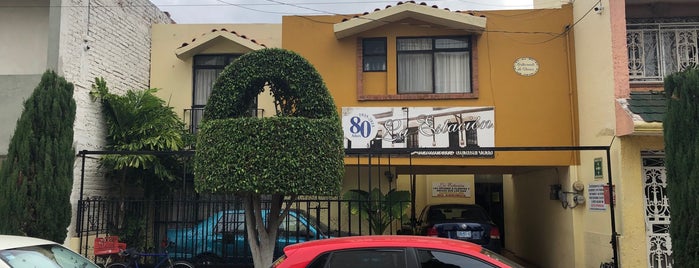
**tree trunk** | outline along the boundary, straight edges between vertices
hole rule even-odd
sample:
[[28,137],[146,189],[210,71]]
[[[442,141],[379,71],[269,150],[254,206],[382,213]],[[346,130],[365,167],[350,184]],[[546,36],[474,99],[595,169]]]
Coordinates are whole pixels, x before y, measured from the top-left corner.
[[286,216],[292,201],[297,197],[293,196],[282,210],[284,196],[278,194],[272,195],[272,201],[269,209],[263,217],[262,206],[261,208],[262,198],[261,194],[246,194],[244,198],[244,204],[246,219],[247,234],[253,260],[254,267],[270,267],[274,260],[274,252],[277,240],[278,227]]

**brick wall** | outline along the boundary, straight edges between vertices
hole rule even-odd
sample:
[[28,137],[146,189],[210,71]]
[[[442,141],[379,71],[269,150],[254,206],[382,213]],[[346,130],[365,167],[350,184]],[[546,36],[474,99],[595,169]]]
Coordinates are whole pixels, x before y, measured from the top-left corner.
[[[144,89],[149,88],[151,35],[151,24],[171,23],[170,18],[147,0],[71,0],[63,0],[61,4],[60,17],[60,34],[58,58],[58,72],[75,84],[74,98],[77,105],[76,118],[74,126],[74,147],[76,151],[87,150],[102,150],[105,143],[105,134],[100,106],[91,100],[89,93],[95,77],[103,77],[110,88],[110,92],[120,94],[130,89]],[[98,156],[93,155],[86,158],[83,198],[108,194],[111,190],[110,186],[103,178],[103,174],[99,171]],[[82,159],[77,158],[75,163],[73,192],[71,201],[75,209],[80,196],[82,164]],[[76,212],[68,234],[74,235]]]

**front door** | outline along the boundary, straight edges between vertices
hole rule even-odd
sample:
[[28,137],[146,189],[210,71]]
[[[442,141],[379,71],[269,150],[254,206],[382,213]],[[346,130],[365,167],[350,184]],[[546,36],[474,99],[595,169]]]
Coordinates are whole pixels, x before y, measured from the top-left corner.
[[667,194],[667,180],[663,153],[652,152],[642,154],[645,207],[645,221],[647,237],[648,261],[648,267],[657,268],[671,268],[671,240],[669,231],[670,225],[670,209]]

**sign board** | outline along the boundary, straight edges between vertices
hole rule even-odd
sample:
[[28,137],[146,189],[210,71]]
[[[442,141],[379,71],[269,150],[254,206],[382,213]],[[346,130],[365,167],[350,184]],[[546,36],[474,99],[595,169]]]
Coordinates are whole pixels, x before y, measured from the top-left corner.
[[531,76],[535,75],[538,71],[539,70],[539,66],[538,62],[534,59],[529,57],[522,57],[515,60],[513,68],[516,73],[523,76]]
[[605,191],[604,190],[605,184],[589,184],[588,189],[588,206],[590,210],[597,211],[606,211],[605,195]]
[[471,197],[471,188],[470,184],[463,183],[447,182],[432,182],[432,197],[459,197],[466,198]]
[[602,179],[603,177],[603,169],[602,158],[595,158],[594,161],[594,178],[597,179]]
[[474,150],[480,147],[495,147],[494,138],[495,122],[494,107],[342,107],[342,123],[345,140],[344,145],[346,149],[387,148],[418,148],[422,149],[439,148],[441,150],[420,150],[412,153],[417,156],[432,157],[453,157],[494,158],[494,150]]

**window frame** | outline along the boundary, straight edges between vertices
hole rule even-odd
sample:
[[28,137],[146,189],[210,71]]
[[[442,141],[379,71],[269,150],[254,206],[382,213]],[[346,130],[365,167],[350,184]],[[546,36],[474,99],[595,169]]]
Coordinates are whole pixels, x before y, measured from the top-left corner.
[[[192,56],[192,108],[203,108],[207,104],[195,104],[196,96],[197,70],[214,70],[221,69],[221,71],[233,61],[237,58],[243,55],[239,53],[218,53],[216,54],[200,54]],[[209,65],[204,64],[200,65],[197,65],[197,59],[201,58],[203,57],[224,57],[224,63],[221,65],[215,65],[217,64]],[[208,103],[208,97],[207,100]]]
[[[398,95],[411,94],[468,94],[473,92],[473,87],[472,54],[472,42],[469,35],[451,35],[447,36],[410,36],[396,37],[395,41],[396,49],[396,92]],[[468,57],[465,62],[468,64],[467,87],[464,92],[458,92],[440,93],[436,92],[437,88],[437,72],[436,74],[437,64],[436,55],[439,53],[443,53],[448,52],[468,52]],[[432,75],[431,80],[432,84],[431,88],[431,92],[402,92],[398,85],[400,84],[399,70],[400,66],[399,61],[400,55],[408,55],[411,54],[415,55],[418,54],[430,55]],[[413,39],[430,39],[431,49],[413,50],[398,50],[400,40],[410,40]],[[437,41],[440,39],[463,39],[466,43],[466,48],[437,48]]]
[[[371,37],[359,37],[355,39],[357,50],[357,55],[356,72],[357,70],[356,97],[356,101],[375,101],[430,100],[476,99],[479,97],[479,69],[478,65],[479,57],[479,49],[477,40],[479,35],[475,33],[469,33],[457,36],[464,36],[469,40],[470,46],[470,79],[471,93],[423,93],[397,94],[397,92],[382,94],[366,94],[364,87],[364,75],[368,73],[375,73],[373,72],[362,72],[362,66],[363,62],[362,55],[363,38],[373,38]],[[393,48],[387,51],[388,55],[395,57],[396,50]],[[387,40],[387,44],[395,44],[395,38],[389,36]],[[395,73],[386,72],[387,76],[396,75]],[[443,37],[453,36],[455,35],[446,35]],[[441,36],[432,36],[436,38]]]
[[[373,37],[369,38],[361,38],[362,46],[362,72],[386,72],[388,68],[387,69],[387,64],[388,46],[387,37]],[[367,57],[378,57],[383,56],[383,68],[375,69],[367,68]],[[367,50],[367,42],[374,42],[377,41],[383,41],[383,53],[373,53]]]

